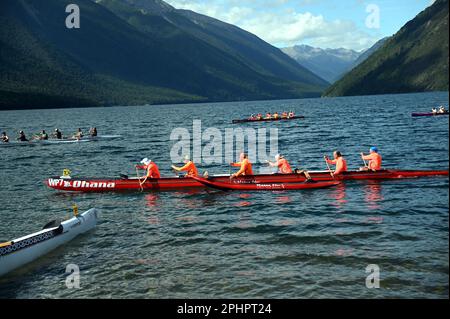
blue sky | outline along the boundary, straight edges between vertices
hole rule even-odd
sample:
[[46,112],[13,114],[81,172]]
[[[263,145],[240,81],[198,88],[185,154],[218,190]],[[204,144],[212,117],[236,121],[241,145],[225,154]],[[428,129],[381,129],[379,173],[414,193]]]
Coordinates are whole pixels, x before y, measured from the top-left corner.
[[406,23],[431,4],[434,0],[294,0],[165,0],[176,8],[189,9],[236,25],[255,34],[266,41],[278,47],[292,46],[298,44],[305,44],[325,48],[343,48],[358,50],[366,49],[383,37],[392,35],[396,32]]

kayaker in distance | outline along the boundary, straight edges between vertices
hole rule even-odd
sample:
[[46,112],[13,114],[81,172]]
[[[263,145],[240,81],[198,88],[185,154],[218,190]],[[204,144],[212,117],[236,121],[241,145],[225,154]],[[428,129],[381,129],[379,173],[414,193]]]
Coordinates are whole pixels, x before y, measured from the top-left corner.
[[279,117],[278,111],[277,113],[276,111],[273,115],[273,119],[278,119]]
[[432,112],[433,114],[437,114],[438,112],[439,111],[435,108],[432,108]]
[[161,177],[158,166],[153,161],[148,159],[147,157],[140,162],[143,165],[136,165],[136,168],[139,169],[146,170],[146,174],[147,175],[140,177],[145,179],[141,182],[141,185],[145,183],[149,178],[152,179],[162,178]]
[[275,157],[275,162],[266,161],[271,167],[278,167],[278,173],[281,174],[291,174],[292,172],[292,170],[290,165],[288,162],[282,155],[278,154]]
[[444,106],[440,106],[438,113],[441,113],[442,114],[447,112]]
[[234,163],[229,164],[234,167],[240,167],[239,171],[231,175],[230,178],[234,178],[236,177],[249,175],[253,175],[252,165],[249,160],[247,154],[241,152],[240,157],[240,162]]
[[56,127],[54,134],[53,132],[53,137],[57,139],[62,139],[62,135],[61,131],[57,128]]
[[292,111],[290,111],[288,116],[289,118],[293,118],[295,115],[296,114]]
[[182,167],[178,167],[174,165],[171,166],[174,170],[179,172],[184,171],[182,172],[187,172],[185,176],[186,177],[191,177],[193,176],[198,177],[198,171],[193,161],[192,162],[187,154],[184,158],[184,163],[186,164]]
[[19,138],[18,136],[17,140],[23,142],[29,141],[26,137],[25,133],[23,133],[25,132],[21,130],[19,133]]
[[380,155],[377,147],[371,147],[370,150],[370,154],[368,155],[364,155],[364,153],[361,153],[361,158],[365,161],[369,161],[367,166],[360,169],[361,170],[369,170],[376,171],[381,170],[382,164],[382,156]]
[[271,119],[272,117],[271,113],[266,113],[266,115],[265,119]]
[[287,119],[288,118],[288,114],[285,110],[285,112],[283,112],[281,117],[284,119]]
[[98,134],[97,131],[96,127],[94,127],[90,129],[89,133],[91,137],[97,137]]
[[8,143],[9,141],[9,137],[7,136],[6,132],[2,132],[1,141],[5,143]]
[[335,151],[333,154],[334,159],[330,160],[328,156],[324,156],[324,158],[329,165],[334,165],[336,166],[335,170],[332,175],[336,176],[340,175],[344,172],[347,172],[347,163],[340,151]]

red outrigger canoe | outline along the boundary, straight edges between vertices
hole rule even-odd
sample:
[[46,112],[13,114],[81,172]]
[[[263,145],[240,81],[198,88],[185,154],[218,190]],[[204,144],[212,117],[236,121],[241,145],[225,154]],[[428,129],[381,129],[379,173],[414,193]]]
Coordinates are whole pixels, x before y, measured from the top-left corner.
[[277,191],[294,190],[317,189],[330,187],[336,186],[341,183],[337,181],[313,182],[279,183],[241,183],[237,180],[234,179],[227,182],[215,182],[204,178],[194,177],[192,178],[206,186],[212,188],[225,191],[231,190],[250,191]]
[[242,119],[232,120],[232,122],[233,124],[255,122],[262,122],[281,121],[285,121],[292,120],[303,119],[306,117],[302,116],[294,116],[290,117],[286,117],[270,118],[252,119],[250,118],[246,119]]
[[436,116],[443,116],[447,115],[448,117],[449,113],[447,110],[447,112],[441,113],[431,113],[433,112],[425,113],[412,113],[411,115],[414,117],[419,117]]
[[[138,178],[73,178],[53,177],[46,180],[47,186],[60,191],[83,192],[121,192],[144,191],[162,191],[179,190],[206,187],[201,183],[192,178],[174,177],[147,180],[141,187],[140,182]],[[370,171],[349,171],[340,176],[335,179],[341,181],[354,180],[383,180],[392,179],[415,178],[429,176],[449,176],[449,170],[393,170],[382,170],[374,172]],[[243,184],[278,183],[298,183],[305,182],[307,178],[302,174],[294,174],[268,174],[239,177],[234,181]],[[318,182],[327,181],[334,181],[328,171],[311,171],[309,173],[313,179]],[[210,176],[209,181],[226,183],[229,182],[229,175]]]

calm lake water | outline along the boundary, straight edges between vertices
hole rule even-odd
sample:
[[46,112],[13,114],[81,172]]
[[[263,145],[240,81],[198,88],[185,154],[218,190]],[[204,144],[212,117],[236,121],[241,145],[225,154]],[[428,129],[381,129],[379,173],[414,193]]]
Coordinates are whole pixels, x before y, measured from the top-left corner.
[[[47,188],[42,182],[49,176],[60,175],[66,167],[76,176],[117,176],[121,173],[134,175],[133,165],[147,156],[159,164],[162,175],[173,175],[169,153],[173,144],[169,139],[172,129],[179,127],[192,131],[193,119],[202,120],[202,127],[232,128],[231,120],[259,112],[291,110],[306,116],[305,120],[264,124],[246,124],[239,127],[279,128],[278,149],[296,166],[311,169],[326,169],[322,156],[338,148],[345,154],[351,169],[362,165],[358,154],[373,145],[379,146],[386,167],[409,169],[449,169],[449,116],[430,118],[411,118],[412,111],[425,111],[442,104],[448,107],[448,92],[364,97],[186,105],[19,111],[0,112],[0,130],[6,130],[12,138],[15,131],[22,129],[31,134],[42,129],[50,131],[57,127],[66,133],[96,125],[101,135],[122,135],[119,139],[73,144],[0,147],[0,240],[9,240],[41,229],[48,221],[71,214],[71,207],[75,202],[83,211],[95,206],[103,211],[96,229],[24,268],[0,279],[0,297],[9,298],[260,298],[449,298],[449,189],[448,178],[431,178],[378,182],[348,182],[336,188],[310,191],[225,193],[210,191],[121,194],[63,194]],[[69,290],[65,286],[67,264],[77,264],[81,270],[81,290]],[[366,268],[370,263],[380,266],[381,288],[366,289]],[[229,173],[228,164],[198,165],[201,171],[206,169],[211,173]]]

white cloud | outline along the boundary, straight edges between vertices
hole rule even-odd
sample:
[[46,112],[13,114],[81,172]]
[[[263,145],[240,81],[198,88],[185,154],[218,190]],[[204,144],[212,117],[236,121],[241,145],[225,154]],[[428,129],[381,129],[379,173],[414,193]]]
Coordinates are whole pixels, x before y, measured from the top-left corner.
[[[342,47],[357,50],[366,49],[375,43],[379,38],[358,29],[354,22],[350,20],[338,20],[328,21],[321,15],[314,15],[308,12],[298,12],[289,4],[289,0],[210,0],[206,1],[198,0],[167,0],[170,4],[177,8],[192,10],[238,26],[256,35],[266,41],[279,47],[305,43],[324,48],[338,48]],[[320,0],[303,0],[304,4],[309,4]]]

